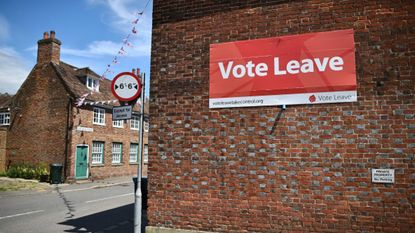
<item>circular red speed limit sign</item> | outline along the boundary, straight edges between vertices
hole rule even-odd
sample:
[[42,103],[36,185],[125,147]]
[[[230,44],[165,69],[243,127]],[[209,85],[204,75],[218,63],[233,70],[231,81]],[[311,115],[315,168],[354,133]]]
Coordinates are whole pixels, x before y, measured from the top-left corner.
[[142,88],[142,84],[139,78],[134,73],[130,72],[123,72],[116,75],[112,81],[111,89],[113,94],[118,100],[123,101],[131,101],[137,99],[140,95]]

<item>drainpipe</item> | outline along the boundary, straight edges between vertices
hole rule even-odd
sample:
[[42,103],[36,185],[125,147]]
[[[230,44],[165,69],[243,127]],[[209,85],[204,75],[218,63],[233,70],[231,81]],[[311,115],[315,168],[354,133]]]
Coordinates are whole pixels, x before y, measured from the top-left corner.
[[68,168],[67,167],[68,162],[69,142],[70,144],[69,135],[69,130],[71,106],[71,98],[72,97],[68,96],[67,111],[67,117],[66,130],[65,141],[66,139],[65,148],[65,155],[64,164],[63,166],[64,182],[66,182],[67,176],[67,172]]

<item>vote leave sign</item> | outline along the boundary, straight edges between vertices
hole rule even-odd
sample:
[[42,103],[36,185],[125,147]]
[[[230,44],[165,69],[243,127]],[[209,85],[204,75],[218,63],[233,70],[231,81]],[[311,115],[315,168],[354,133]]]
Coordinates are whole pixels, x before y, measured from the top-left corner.
[[334,31],[314,33],[226,43],[210,45],[210,77],[209,108],[216,108],[262,106],[351,102],[357,101],[354,38],[353,30]]

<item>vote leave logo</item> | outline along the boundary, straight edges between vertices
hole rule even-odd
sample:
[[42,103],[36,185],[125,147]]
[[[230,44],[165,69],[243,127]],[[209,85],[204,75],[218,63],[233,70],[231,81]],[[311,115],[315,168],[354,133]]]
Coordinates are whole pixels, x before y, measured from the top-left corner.
[[[352,102],[357,100],[354,43],[353,29],[336,31],[313,33],[298,35],[216,44],[210,45],[210,79],[209,102],[210,108],[260,106],[319,103],[344,102]],[[348,98],[335,98],[325,101],[317,101],[317,96],[328,95],[335,94],[343,96],[352,96]]]
[[316,99],[315,95],[313,95],[309,97],[309,101],[312,103],[313,103],[317,100]]

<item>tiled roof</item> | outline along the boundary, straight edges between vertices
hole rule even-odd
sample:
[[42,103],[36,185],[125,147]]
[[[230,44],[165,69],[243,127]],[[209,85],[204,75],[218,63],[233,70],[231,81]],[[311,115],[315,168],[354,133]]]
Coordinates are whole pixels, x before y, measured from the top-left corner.
[[[60,64],[50,63],[54,68],[59,76],[62,80],[65,87],[69,94],[75,99],[77,99],[83,95],[92,91],[86,87],[84,80],[87,75],[94,77],[99,79],[101,77],[93,71],[89,67],[82,68],[78,68],[74,66],[68,64],[61,61]],[[86,98],[86,102],[102,102],[107,101],[116,100],[111,91],[111,80],[105,79],[99,81],[99,92],[94,92]],[[5,109],[9,107],[12,101],[13,95],[5,94],[0,94],[0,109]],[[117,102],[106,103],[106,105],[118,106],[121,105]],[[139,111],[139,106],[135,105],[134,107],[134,111]],[[147,102],[145,112],[148,113],[148,99]]]
[[7,94],[1,94],[0,92],[0,109],[7,108],[10,106],[11,101],[13,97],[13,95],[10,95],[6,93]]
[[[51,63],[62,80],[66,88],[70,95],[76,99],[87,93],[91,93],[91,90],[87,88],[83,80],[87,75],[100,79],[100,76],[93,71],[89,67],[82,68],[78,68],[69,64],[65,63],[61,61],[59,64]],[[96,102],[116,100],[112,93],[111,88],[111,80],[105,79],[99,81],[99,92],[94,92],[86,98],[86,102]],[[147,99],[146,104],[145,112],[148,113],[149,112],[148,105],[148,101]],[[108,104],[107,105],[119,106],[118,100],[117,102]],[[139,106],[135,105],[134,107],[134,111],[139,111]]]
[[[96,78],[101,78],[96,73],[87,67],[85,68],[78,68],[60,61],[59,65],[52,63],[57,72],[62,79],[68,91],[74,98],[78,98],[83,95],[92,91],[87,88],[87,86],[82,82],[82,78],[86,78],[86,75],[92,76]],[[111,91],[111,81],[107,79],[104,79],[99,82],[100,87],[99,88],[99,92],[93,92],[93,94],[88,96],[87,99],[89,101],[107,101],[115,99]]]

